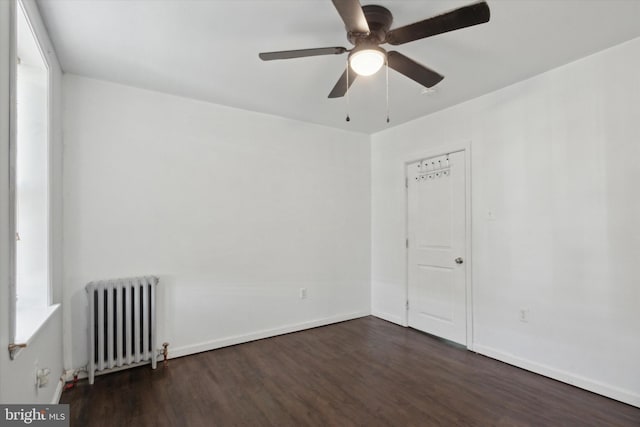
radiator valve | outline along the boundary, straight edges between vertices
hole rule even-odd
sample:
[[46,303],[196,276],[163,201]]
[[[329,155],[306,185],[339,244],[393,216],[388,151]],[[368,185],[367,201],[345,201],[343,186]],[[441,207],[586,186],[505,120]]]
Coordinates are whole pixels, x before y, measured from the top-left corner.
[[168,365],[168,348],[169,344],[168,342],[164,342],[162,345],[163,349],[162,351],[163,359],[163,366],[166,368]]

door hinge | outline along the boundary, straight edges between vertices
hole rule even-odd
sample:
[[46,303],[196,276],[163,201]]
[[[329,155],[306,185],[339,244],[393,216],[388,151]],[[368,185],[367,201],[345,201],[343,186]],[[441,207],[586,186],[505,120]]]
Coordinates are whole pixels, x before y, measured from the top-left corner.
[[408,250],[409,246],[409,239],[407,238],[405,242],[406,243],[406,247]]
[[405,177],[405,188],[408,188],[408,177]]
[[407,300],[406,303],[406,310],[409,310],[409,300]]

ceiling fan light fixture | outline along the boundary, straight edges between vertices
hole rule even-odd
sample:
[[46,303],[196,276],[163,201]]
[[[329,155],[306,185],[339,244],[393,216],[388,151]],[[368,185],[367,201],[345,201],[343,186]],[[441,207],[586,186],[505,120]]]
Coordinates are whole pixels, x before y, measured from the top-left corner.
[[393,17],[390,11],[385,7],[373,4],[362,5],[360,0],[331,0],[345,26],[348,41],[353,45],[353,49],[342,47],[330,47],[269,52],[259,53],[259,58],[265,61],[349,53],[344,71],[329,94],[327,98],[339,98],[346,95],[352,83],[360,76],[369,76],[379,71],[383,65],[387,65],[387,94],[388,92],[388,68],[392,69],[426,88],[430,88],[442,81],[444,76],[429,68],[394,50],[387,51],[378,45],[382,44],[399,45],[488,22],[491,14],[487,1],[483,0],[410,24],[392,29]]
[[377,47],[370,47],[369,47],[352,51],[349,57],[349,64],[354,72],[361,76],[369,76],[375,74],[382,67],[386,60],[385,54],[383,50]]

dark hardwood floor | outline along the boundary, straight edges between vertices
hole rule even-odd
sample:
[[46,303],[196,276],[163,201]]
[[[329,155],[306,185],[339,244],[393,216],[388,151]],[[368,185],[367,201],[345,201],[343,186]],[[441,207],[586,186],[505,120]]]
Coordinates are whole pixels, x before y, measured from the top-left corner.
[[146,366],[97,377],[93,387],[85,380],[72,389],[63,393],[61,403],[70,403],[72,427],[126,426],[461,426],[640,426],[640,409],[546,378],[476,354],[428,335],[371,317],[351,321],[170,360],[166,370],[160,363],[155,371]]

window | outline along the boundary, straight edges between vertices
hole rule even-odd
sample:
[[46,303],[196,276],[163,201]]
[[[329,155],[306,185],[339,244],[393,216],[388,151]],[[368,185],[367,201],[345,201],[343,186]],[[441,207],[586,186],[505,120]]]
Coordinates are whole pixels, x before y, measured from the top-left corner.
[[15,243],[13,253],[12,313],[12,343],[26,343],[48,316],[50,311],[49,176],[49,112],[50,74],[47,62],[22,3],[18,1],[15,8],[14,44],[15,64],[11,82],[15,101],[12,106],[11,159],[11,177],[13,217],[12,223],[15,229]]

